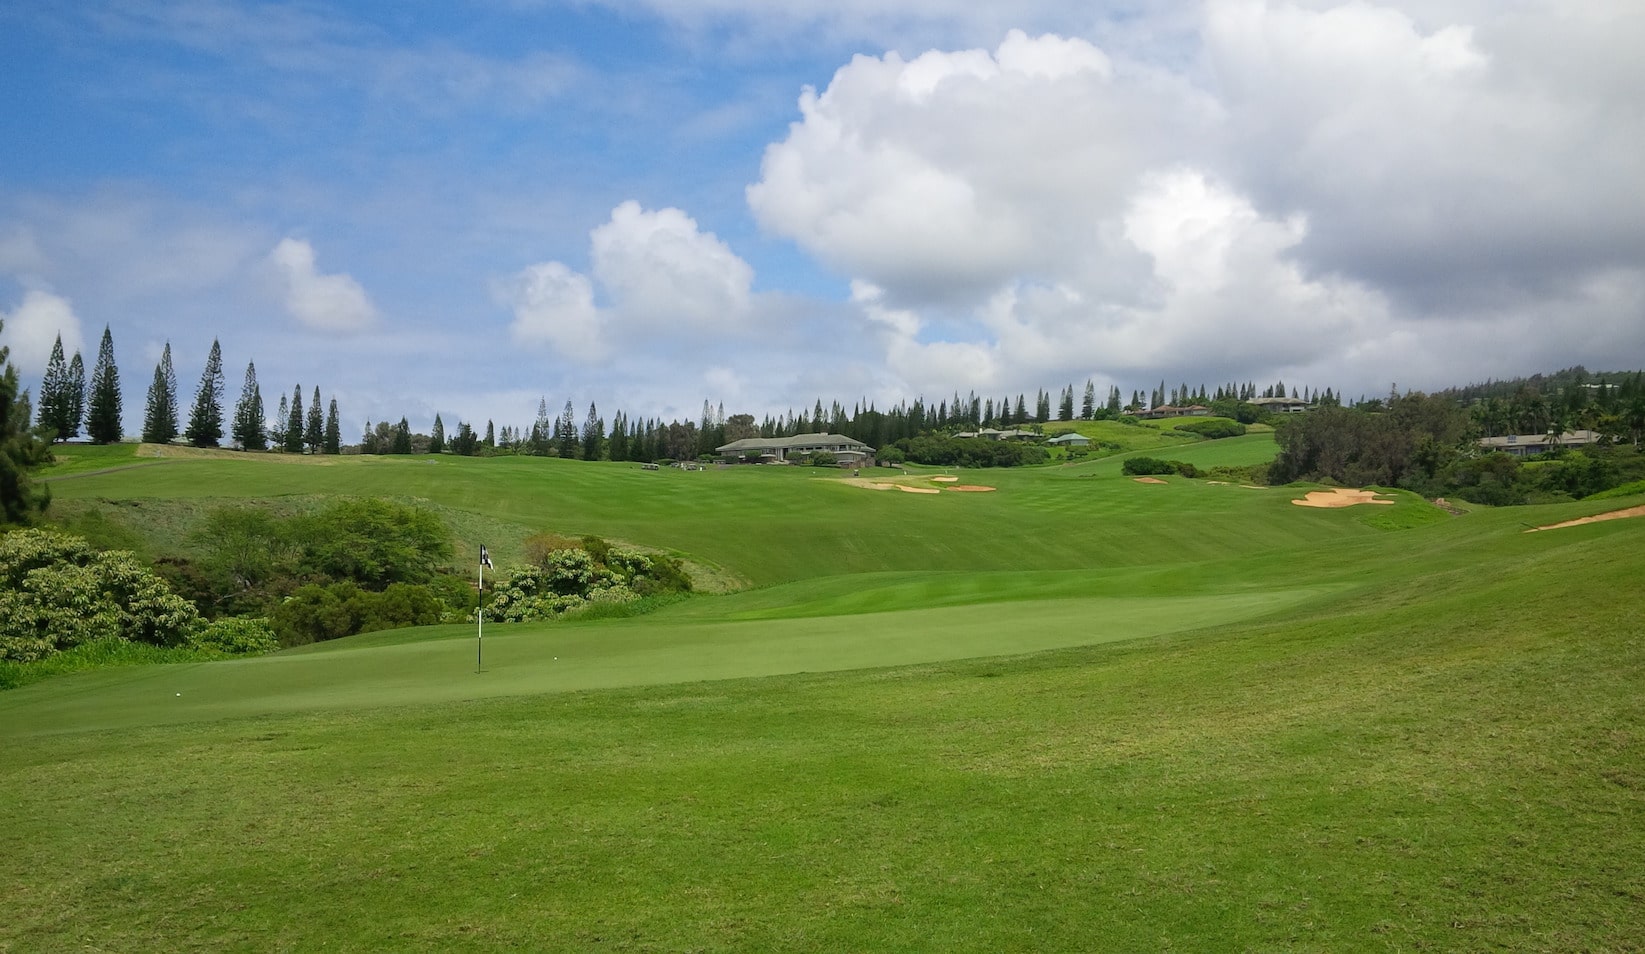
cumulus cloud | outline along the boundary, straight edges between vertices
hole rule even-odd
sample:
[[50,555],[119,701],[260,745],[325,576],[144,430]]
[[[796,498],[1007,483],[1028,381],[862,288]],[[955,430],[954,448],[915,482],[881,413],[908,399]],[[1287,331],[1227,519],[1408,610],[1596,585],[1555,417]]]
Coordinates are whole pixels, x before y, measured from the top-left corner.
[[738,323],[747,314],[754,270],[713,234],[701,232],[696,221],[677,208],[666,208],[653,212],[644,211],[635,201],[626,201],[613,210],[610,220],[590,233],[594,275],[628,322],[640,327],[667,328],[685,324],[700,328],[717,328]]
[[608,221],[590,232],[592,270],[606,305],[596,307],[594,282],[557,260],[529,266],[504,284],[502,299],[515,312],[511,330],[517,341],[547,343],[568,356],[585,361],[602,360],[613,353],[622,335],[641,334],[647,343],[700,341],[742,327],[751,314],[753,269],[712,233],[701,232],[695,220],[677,208],[645,211],[635,201],[627,201],[614,208]]
[[604,358],[607,352],[600,336],[600,319],[594,304],[592,284],[587,277],[575,272],[560,262],[548,262],[529,266],[516,275],[506,284],[502,297],[513,309],[514,319],[509,329],[516,341],[529,344],[546,343],[567,356],[582,361],[594,361]]
[[303,325],[319,331],[352,332],[367,329],[376,322],[376,309],[358,282],[347,274],[322,274],[316,269],[314,248],[307,241],[287,238],[281,241],[270,254],[270,260],[279,271],[285,283],[285,304],[289,313]]
[[61,335],[66,358],[80,350],[88,366],[96,355],[86,355],[80,321],[68,300],[49,291],[31,289],[26,291],[21,302],[11,312],[1,312],[0,344],[10,348],[10,360],[25,375],[39,374],[46,369],[54,342]]
[[787,139],[766,148],[761,180],[747,189],[749,206],[765,228],[790,238],[841,272],[876,283],[898,302],[955,301],[985,295],[1012,277],[1072,268],[1101,220],[1118,212],[1136,178],[1153,164],[1174,158],[1173,142],[1186,119],[1205,109],[1185,84],[1161,83],[1144,74],[1119,75],[1108,56],[1085,40],[1011,32],[995,51],[928,52],[908,61],[893,52],[882,58],[858,57],[837,72],[825,91],[805,90],[800,99],[801,120],[791,126]]
[[[1305,368],[1327,383],[1385,381],[1422,363],[1412,349],[1499,357],[1508,370],[1536,370],[1554,358],[1528,328],[1579,322],[1588,347],[1563,349],[1561,360],[1605,361],[1596,341],[1615,342],[1637,362],[1645,347],[1635,294],[1645,280],[1645,193],[1634,185],[1645,129],[1636,101],[1645,88],[1645,64],[1618,51],[1645,16],[1604,5],[1526,6],[1510,17],[1464,1],[1440,8],[1354,2],[1316,7],[1251,0],[1210,0],[1198,28],[1200,59],[1153,67],[1075,36],[1010,34],[995,48],[853,58],[821,92],[805,89],[787,137],[768,146],[747,203],[759,222],[852,280],[858,316],[910,391],[929,390],[937,377],[1020,389],[1069,376],[1165,373],[1215,381]],[[1541,27],[1557,33],[1565,50],[1588,50],[1604,67],[1581,67],[1530,42]]]

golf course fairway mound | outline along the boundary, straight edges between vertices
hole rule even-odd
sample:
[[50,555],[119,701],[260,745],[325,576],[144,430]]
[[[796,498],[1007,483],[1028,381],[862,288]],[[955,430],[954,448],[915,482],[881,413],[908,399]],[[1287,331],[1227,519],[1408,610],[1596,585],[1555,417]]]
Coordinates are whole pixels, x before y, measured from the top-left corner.
[[1638,860],[1645,855],[1645,645],[1639,638],[1639,523],[1619,518],[1524,534],[1593,515],[1595,502],[1448,513],[1402,490],[1369,507],[1296,509],[1292,492],[1242,493],[1192,480],[1140,487],[1111,462],[961,472],[955,482],[1001,493],[923,497],[847,492],[798,468],[730,468],[688,473],[549,459],[339,459],[330,467],[290,467],[257,459],[162,459],[115,473],[100,450],[53,482],[54,507],[166,553],[214,508],[377,494],[423,503],[461,531],[460,554],[486,542],[503,575],[527,533],[592,534],[682,555],[743,582],[739,592],[695,595],[639,617],[485,626],[483,666],[471,624],[376,632],[245,660],[93,669],[0,693],[0,876],[8,901],[0,950],[784,950],[1633,950],[1645,933]]

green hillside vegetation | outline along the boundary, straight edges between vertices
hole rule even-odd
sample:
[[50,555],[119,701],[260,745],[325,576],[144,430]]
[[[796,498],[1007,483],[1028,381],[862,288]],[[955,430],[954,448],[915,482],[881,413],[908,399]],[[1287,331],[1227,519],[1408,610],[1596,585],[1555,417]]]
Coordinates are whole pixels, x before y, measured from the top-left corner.
[[[524,458],[338,458],[303,468],[264,458],[172,459],[114,472],[65,457],[49,486],[63,517],[156,559],[200,554],[199,528],[223,505],[258,505],[295,520],[341,502],[381,497],[430,513],[457,532],[448,564],[470,568],[486,542],[501,575],[536,552],[533,535],[592,536],[679,557],[736,590],[670,602],[641,617],[486,624],[484,672],[476,673],[474,627],[461,623],[364,634],[248,659],[95,669],[0,693],[0,879],[10,899],[0,949],[796,950],[1377,949],[1630,950],[1645,933],[1638,858],[1645,856],[1645,651],[1637,630],[1641,519],[1529,533],[1533,526],[1645,504],[1645,494],[1454,514],[1399,490],[1390,505],[1315,510],[1292,504],[1307,489],[1172,478],[1144,485],[1120,474],[1126,456],[1170,457],[1204,468],[1261,466],[1276,453],[1272,433],[1240,437],[1147,443],[1068,465],[943,472],[913,467],[897,481],[938,493],[874,491],[813,467],[642,471],[637,465]],[[1171,434],[1106,422],[1072,422],[1082,432]]]

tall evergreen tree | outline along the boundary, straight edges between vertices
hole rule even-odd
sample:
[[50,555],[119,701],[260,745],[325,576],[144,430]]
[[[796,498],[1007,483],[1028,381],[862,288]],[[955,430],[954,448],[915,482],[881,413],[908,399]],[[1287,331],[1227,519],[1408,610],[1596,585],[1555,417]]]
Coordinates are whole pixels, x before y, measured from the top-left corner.
[[283,450],[288,432],[289,401],[282,393],[278,409],[269,427],[268,433],[271,446]]
[[1072,420],[1074,408],[1073,385],[1069,383],[1062,393],[1058,411],[1058,419],[1062,421]]
[[1095,415],[1095,388],[1093,379],[1088,379],[1084,392],[1080,416],[1081,420],[1092,420]]
[[306,415],[303,440],[309,454],[320,454],[324,443],[324,415],[319,388],[315,386],[312,399]]
[[186,433],[189,444],[196,447],[216,447],[220,445],[223,434],[223,418],[222,403],[224,384],[220,343],[214,338],[198,388]]
[[67,389],[69,408],[67,422],[68,426],[64,440],[78,436],[86,414],[87,381],[85,369],[81,354],[77,350],[70,361],[68,374]]
[[110,328],[106,325],[100,344],[98,357],[92,371],[87,402],[87,433],[93,444],[109,444],[119,442],[122,436],[122,399]]
[[294,388],[286,420],[283,444],[283,450],[288,453],[301,453],[303,448],[303,431],[304,419],[301,390],[301,385],[297,384]]
[[156,368],[153,381],[148,392],[142,436],[145,443],[169,444],[177,435],[177,390],[169,343],[167,342]]
[[574,419],[574,414],[572,402],[568,399],[560,417],[556,424],[555,437],[558,455],[563,458],[574,459],[577,455],[579,441]]
[[582,457],[586,460],[598,460],[601,455],[601,447],[603,440],[603,421],[598,417],[595,404],[591,402],[581,435]]
[[330,401],[327,414],[322,452],[326,454],[337,455],[341,453],[340,434],[340,418],[337,402],[334,396]]
[[397,455],[408,455],[412,453],[411,431],[408,420],[403,416],[399,423],[394,426],[392,439],[388,452]]
[[[70,414],[75,402],[70,392],[70,378],[60,334],[56,338],[40,390],[37,412],[37,422],[40,427],[49,431],[51,441],[66,441],[71,435]],[[76,421],[73,430],[79,429]]]
[[31,412],[26,394],[19,395],[17,373],[9,361],[9,348],[0,345],[0,524],[19,524],[29,522],[37,514],[43,511],[49,501],[49,492],[33,486],[29,473],[31,467],[51,459],[49,444],[36,438],[29,428]]
[[442,453],[445,449],[445,435],[443,423],[438,412],[434,420],[428,452],[432,454]]
[[488,418],[483,445],[488,448],[493,448],[496,446],[494,422]]
[[243,449],[249,451],[262,451],[268,448],[268,436],[265,421],[265,412],[256,375],[254,362],[248,362],[241,395],[236,405],[232,430],[232,439]]

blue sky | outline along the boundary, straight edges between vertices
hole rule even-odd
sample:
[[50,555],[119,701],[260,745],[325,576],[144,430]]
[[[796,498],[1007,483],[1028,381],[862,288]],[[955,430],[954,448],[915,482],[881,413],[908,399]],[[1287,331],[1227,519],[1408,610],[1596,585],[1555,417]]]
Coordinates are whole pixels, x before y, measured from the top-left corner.
[[112,327],[133,428],[160,348],[170,341],[186,399],[214,336],[222,340],[231,400],[251,359],[270,407],[296,383],[337,396],[350,432],[381,418],[529,424],[539,403],[693,419],[705,400],[756,415],[824,402],[1028,393],[1094,379],[1100,388],[1272,379],[1370,394],[1584,365],[1597,369],[1645,366],[1645,198],[1637,180],[1645,133],[1640,12],[1604,2],[1109,3],[812,2],[755,5],[726,0],[472,0],[460,3],[254,3],[237,0],[0,5],[0,315],[24,380],[37,382],[54,334],[91,357],[104,324]]

